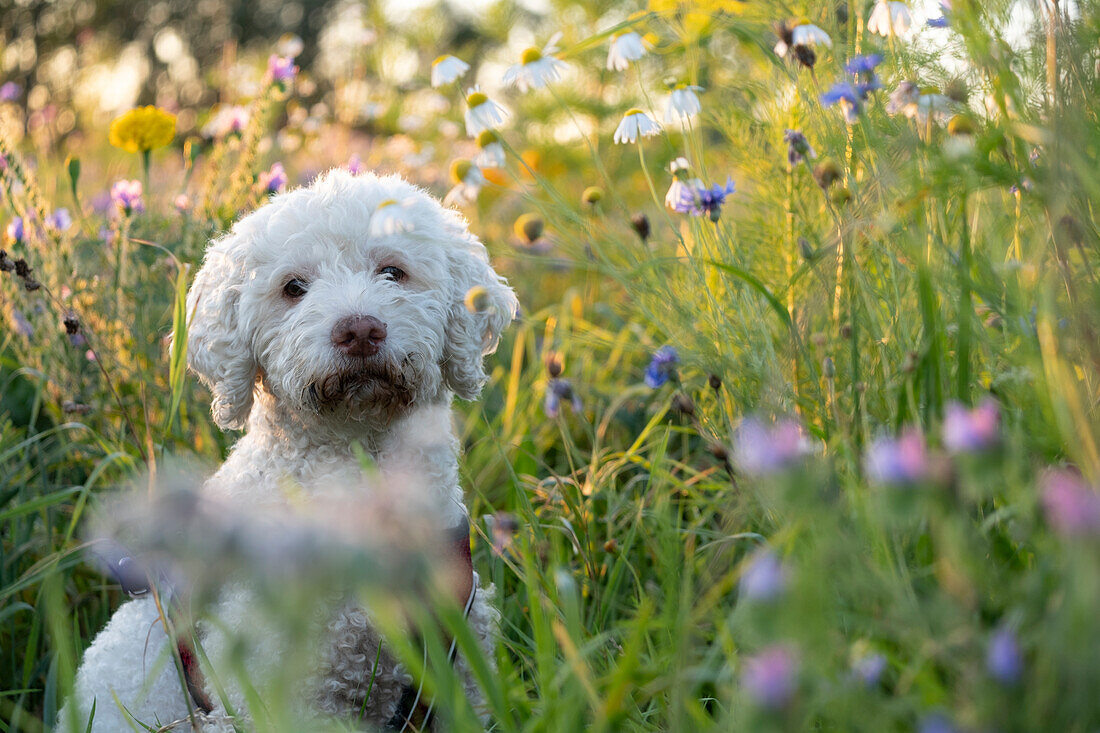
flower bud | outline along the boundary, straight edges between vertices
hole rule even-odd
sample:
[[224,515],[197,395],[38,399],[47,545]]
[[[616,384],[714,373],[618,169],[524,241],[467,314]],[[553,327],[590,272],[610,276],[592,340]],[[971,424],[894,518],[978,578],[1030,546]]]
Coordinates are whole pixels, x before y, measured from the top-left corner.
[[823,189],[827,189],[841,178],[841,172],[836,162],[831,159],[825,159],[816,166],[813,171],[813,176],[818,185]]
[[594,206],[603,200],[604,196],[604,192],[602,188],[595,186],[591,186],[586,188],[582,194],[582,202],[589,206]]
[[537,214],[531,213],[526,213],[517,218],[514,225],[514,231],[517,236],[529,244],[535,242],[542,234],[544,230],[544,222]]
[[836,375],[836,370],[834,362],[831,357],[826,357],[823,361],[823,376],[827,379],[834,379]]
[[488,293],[485,287],[479,285],[475,285],[467,291],[464,302],[468,311],[472,313],[481,313],[488,309],[490,301]]

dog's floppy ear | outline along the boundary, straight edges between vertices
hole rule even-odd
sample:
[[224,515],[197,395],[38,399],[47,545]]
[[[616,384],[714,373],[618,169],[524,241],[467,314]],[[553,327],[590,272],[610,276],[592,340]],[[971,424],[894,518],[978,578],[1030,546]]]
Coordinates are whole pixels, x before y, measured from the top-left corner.
[[[483,356],[495,350],[502,330],[515,318],[518,305],[514,292],[490,266],[485,247],[463,224],[456,221],[451,231],[456,242],[447,249],[452,279],[450,295],[451,299],[442,367],[445,383],[459,398],[471,400],[478,396],[487,378],[483,365]],[[467,296],[473,288],[478,288],[472,302],[467,304]]]
[[187,308],[191,318],[188,328],[188,365],[213,393],[212,414],[217,425],[224,429],[240,429],[245,426],[253,401],[253,389],[258,370],[248,335],[244,333],[239,312],[241,292],[246,280],[243,235],[232,233],[211,244],[188,293]]

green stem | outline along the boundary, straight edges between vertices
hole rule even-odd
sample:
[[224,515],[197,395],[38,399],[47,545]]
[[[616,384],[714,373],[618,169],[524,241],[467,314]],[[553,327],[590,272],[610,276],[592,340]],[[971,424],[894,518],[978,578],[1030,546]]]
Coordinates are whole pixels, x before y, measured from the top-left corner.
[[970,364],[972,297],[970,274],[972,258],[966,193],[961,198],[961,214],[962,220],[960,249],[957,274],[960,293],[960,300],[958,314],[958,367],[956,387],[956,396],[963,404],[969,404],[970,384]]

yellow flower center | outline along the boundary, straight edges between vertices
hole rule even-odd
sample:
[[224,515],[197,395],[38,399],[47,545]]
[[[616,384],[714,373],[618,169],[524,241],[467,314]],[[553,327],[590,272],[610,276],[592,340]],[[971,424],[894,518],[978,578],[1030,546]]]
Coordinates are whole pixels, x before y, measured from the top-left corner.
[[379,211],[386,207],[395,205],[399,202],[393,199],[387,199],[377,204],[376,210]]
[[530,64],[543,58],[543,55],[540,49],[534,47],[530,47],[523,51],[521,58],[521,63],[524,65]]
[[473,92],[467,96],[466,100],[469,107],[472,108],[482,105],[488,101],[487,95],[481,92]]
[[454,183],[463,183],[466,177],[469,173],[472,167],[472,163],[467,159],[460,158],[452,162],[450,169],[450,177]]
[[433,67],[440,64],[447,60],[451,56],[447,55],[441,55],[435,59],[432,63]]
[[635,115],[645,115],[644,111],[638,108],[631,108],[625,113],[624,117],[629,117]]
[[920,93],[923,95],[940,94],[941,92],[939,88],[934,86],[928,86],[921,88]]
[[491,130],[484,130],[477,136],[476,143],[479,148],[483,149],[494,143],[499,142],[499,138],[495,132]]

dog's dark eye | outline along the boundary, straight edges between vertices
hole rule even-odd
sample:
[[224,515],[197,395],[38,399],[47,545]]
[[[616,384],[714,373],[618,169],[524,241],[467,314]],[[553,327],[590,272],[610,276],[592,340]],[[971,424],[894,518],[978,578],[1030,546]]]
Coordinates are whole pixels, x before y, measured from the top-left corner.
[[407,274],[402,270],[395,266],[387,266],[380,269],[378,273],[395,282],[402,282],[407,278]]
[[283,289],[283,294],[288,298],[296,300],[305,295],[308,290],[308,283],[298,278],[294,278],[287,282]]

